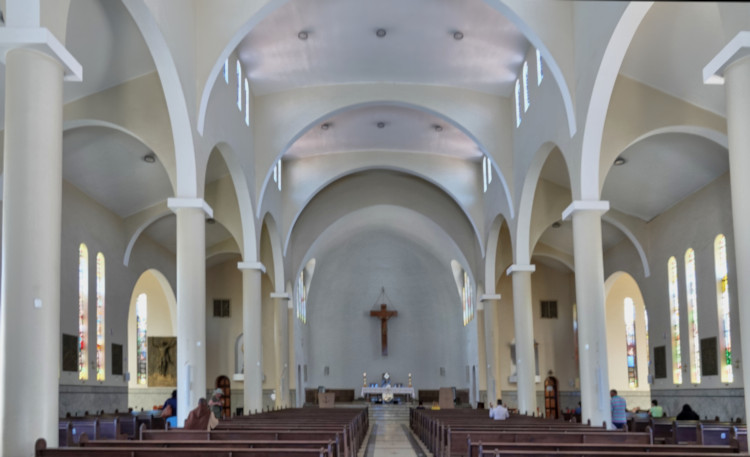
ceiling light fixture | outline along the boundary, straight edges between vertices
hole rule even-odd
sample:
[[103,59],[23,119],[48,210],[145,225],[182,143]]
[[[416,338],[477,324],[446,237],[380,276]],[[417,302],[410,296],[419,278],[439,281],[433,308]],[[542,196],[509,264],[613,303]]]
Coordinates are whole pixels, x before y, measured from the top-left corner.
[[207,218],[206,221],[206,223],[212,225],[216,223],[216,220],[213,218]]
[[626,159],[621,156],[619,156],[615,159],[614,164],[615,166],[619,166],[624,164],[628,161]]
[[151,164],[156,162],[156,157],[154,153],[152,152],[149,153],[143,156],[143,158],[142,158],[144,162]]
[[381,38],[385,37],[387,33],[385,29],[384,28],[380,28],[376,30],[376,36],[380,38]]
[[431,127],[433,128],[435,132],[442,132],[443,128],[442,126],[438,124],[435,124]]
[[320,128],[325,131],[329,129],[332,125],[330,122],[326,122],[321,125]]
[[561,225],[562,224],[558,221],[556,221],[552,224],[552,228],[556,228],[555,229],[560,227]]
[[464,34],[460,31],[455,31],[453,34],[453,38],[456,40],[461,40],[464,38]]
[[386,125],[386,123],[381,121],[376,124],[379,129],[383,129]]
[[298,38],[301,40],[307,40],[309,35],[308,32],[303,30],[298,33]]

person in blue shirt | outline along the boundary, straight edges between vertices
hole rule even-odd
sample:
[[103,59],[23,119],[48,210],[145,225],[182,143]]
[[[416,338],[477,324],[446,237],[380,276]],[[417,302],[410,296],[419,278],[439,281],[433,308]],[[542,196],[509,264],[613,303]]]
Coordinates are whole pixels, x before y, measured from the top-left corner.
[[627,421],[626,410],[626,402],[624,398],[617,395],[617,391],[613,388],[610,392],[611,400],[611,408],[612,422],[614,426],[618,429],[623,429],[626,425]]
[[173,390],[171,397],[166,400],[162,408],[162,412],[161,417],[164,417],[167,421],[172,427],[176,427],[177,409],[177,403],[176,399],[177,395],[177,391]]

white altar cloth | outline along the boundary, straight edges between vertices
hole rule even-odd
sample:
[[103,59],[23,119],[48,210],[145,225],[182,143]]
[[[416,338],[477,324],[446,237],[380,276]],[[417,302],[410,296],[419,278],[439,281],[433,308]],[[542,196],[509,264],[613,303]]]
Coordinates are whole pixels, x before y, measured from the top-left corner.
[[365,397],[368,395],[382,395],[387,392],[389,392],[395,395],[408,395],[413,399],[415,395],[413,387],[393,387],[388,386],[384,387],[361,387],[361,397]]

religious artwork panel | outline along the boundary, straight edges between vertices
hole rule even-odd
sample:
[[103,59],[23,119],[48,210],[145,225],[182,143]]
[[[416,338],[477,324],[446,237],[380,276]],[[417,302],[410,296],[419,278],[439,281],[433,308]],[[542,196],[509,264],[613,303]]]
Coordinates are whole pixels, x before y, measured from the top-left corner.
[[112,375],[123,375],[123,345],[119,344],[111,343],[111,356],[112,364],[111,371]]
[[78,338],[76,335],[62,334],[62,371],[76,372],[78,369],[77,356]]
[[716,336],[709,338],[700,339],[700,348],[702,360],[701,369],[701,376],[715,376],[719,374],[718,363],[718,352],[717,350],[718,344]]
[[176,386],[176,354],[177,342],[176,337],[148,337],[148,385],[151,387],[169,387]]

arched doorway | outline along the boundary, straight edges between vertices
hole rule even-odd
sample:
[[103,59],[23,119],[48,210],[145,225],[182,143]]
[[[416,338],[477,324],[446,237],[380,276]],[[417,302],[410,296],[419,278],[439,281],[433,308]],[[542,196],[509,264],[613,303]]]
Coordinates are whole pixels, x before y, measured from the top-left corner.
[[544,392],[545,414],[545,418],[551,418],[558,419],[559,415],[558,381],[554,376],[549,376],[544,383]]
[[216,387],[222,389],[223,393],[221,401],[222,407],[222,418],[231,418],[231,384],[229,379],[226,375],[222,375],[217,378],[215,383]]

